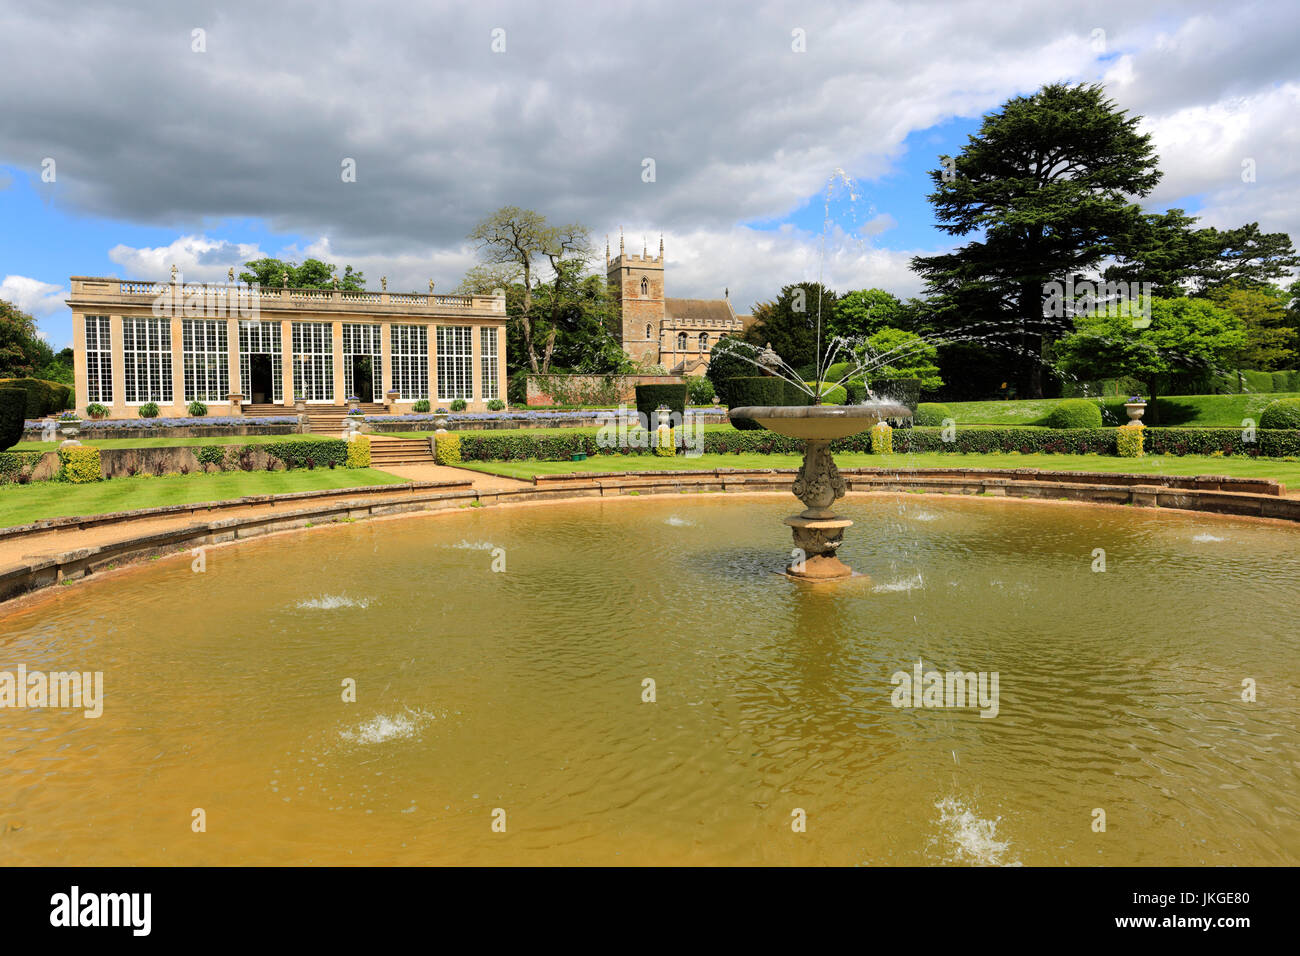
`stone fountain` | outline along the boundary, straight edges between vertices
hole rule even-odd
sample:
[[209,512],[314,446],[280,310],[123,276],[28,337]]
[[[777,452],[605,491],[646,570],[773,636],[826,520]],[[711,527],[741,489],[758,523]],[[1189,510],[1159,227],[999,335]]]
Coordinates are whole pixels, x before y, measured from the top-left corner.
[[785,518],[784,522],[792,528],[794,543],[805,556],[792,562],[786,573],[792,577],[805,580],[824,581],[850,577],[855,573],[837,557],[844,531],[854,523],[831,512],[834,502],[846,494],[846,485],[835,464],[829,445],[833,440],[859,433],[886,419],[912,417],[912,411],[904,405],[876,400],[859,405],[747,406],[731,409],[729,418],[750,420],[771,431],[805,441],[805,454],[792,489],[805,508],[801,514]]

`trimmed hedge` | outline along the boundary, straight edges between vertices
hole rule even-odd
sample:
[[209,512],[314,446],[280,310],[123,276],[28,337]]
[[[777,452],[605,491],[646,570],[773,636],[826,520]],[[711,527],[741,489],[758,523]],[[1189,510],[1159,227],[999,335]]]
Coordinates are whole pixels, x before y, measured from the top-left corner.
[[1050,428],[1059,429],[1100,428],[1103,423],[1101,411],[1096,402],[1085,399],[1068,399],[1061,402],[1050,411],[1045,420],[1045,425]]
[[653,414],[658,407],[667,406],[671,412],[684,417],[688,396],[688,385],[683,384],[644,384],[635,386],[635,398],[637,410],[646,423],[650,423]]
[[848,397],[846,389],[842,386],[832,386],[822,382],[820,389],[815,381],[807,381],[806,385],[815,392],[820,392],[822,404],[829,405],[842,405],[846,403]]
[[[1056,430],[1032,428],[958,428],[952,442],[942,441],[943,428],[917,427],[892,431],[894,453],[950,452],[954,453],[1089,454],[1116,455],[1118,428]],[[1240,429],[1186,429],[1145,427],[1146,454],[1193,455],[1231,454],[1270,457],[1300,457],[1300,429],[1257,431],[1257,442],[1246,443]],[[569,460],[573,454],[602,455],[649,454],[650,448],[598,448],[595,435],[587,433],[537,435],[526,432],[505,432],[500,434],[460,435],[460,456],[466,461]],[[704,454],[802,454],[803,441],[762,430],[737,432],[704,431]],[[832,441],[832,451],[866,453],[872,451],[869,432]]]
[[[787,385],[797,393],[797,387],[781,378],[769,376],[747,376],[728,379],[724,383],[729,408],[753,406],[777,406],[787,404]],[[764,430],[760,425],[750,420],[741,420],[731,422],[738,430]],[[810,398],[805,395],[805,399],[810,402]]]
[[945,419],[955,419],[951,410],[947,405],[938,403],[920,403],[914,411],[913,426],[924,426],[937,427],[942,426]]
[[1260,417],[1259,427],[1263,429],[1293,429],[1300,428],[1300,397],[1275,401],[1266,407]]
[[28,397],[28,393],[21,388],[3,387],[0,391],[0,451],[13,447],[22,439]]
[[876,454],[893,454],[892,438],[893,430],[887,423],[882,421],[873,426],[870,432],[871,453]]
[[61,466],[57,478],[70,483],[88,483],[102,481],[102,472],[100,450],[93,446],[77,445],[79,446],[60,447],[57,452]]
[[1139,423],[1135,423],[1122,427],[1117,430],[1117,456],[1122,457],[1136,458],[1143,457],[1144,451],[1143,435],[1145,428]]
[[15,388],[22,389],[26,396],[25,418],[32,419],[47,417],[70,407],[72,391],[70,385],[33,378],[0,379],[0,388]]
[[347,464],[347,442],[342,439],[321,439],[319,440],[289,440],[272,442],[259,446],[270,457],[282,462],[287,468],[325,466],[332,464],[341,466]]
[[[436,435],[434,456],[436,465],[453,465],[462,462],[462,436],[449,432]],[[595,445],[595,440],[592,436],[591,445]]]
[[371,463],[371,442],[367,436],[358,434],[349,442],[344,442],[347,446],[346,455],[346,467],[351,468],[369,468]]

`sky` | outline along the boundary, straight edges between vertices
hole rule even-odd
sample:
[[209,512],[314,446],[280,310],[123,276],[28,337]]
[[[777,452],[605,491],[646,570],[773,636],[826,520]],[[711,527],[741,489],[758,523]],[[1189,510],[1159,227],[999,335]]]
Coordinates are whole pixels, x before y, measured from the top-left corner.
[[466,237],[477,222],[504,204],[536,209],[554,223],[582,222],[602,244],[622,226],[629,251],[665,242],[667,295],[714,298],[727,289],[741,313],[790,282],[820,278],[837,291],[878,286],[905,297],[923,291],[908,260],[951,248],[955,241],[937,229],[926,197],[939,155],[958,153],[985,114],[1050,82],[1097,82],[1152,135],[1165,177],[1143,204],[1154,211],[1178,206],[1223,229],[1250,222],[1300,238],[1300,4],[1289,2],[850,2],[463,3],[415,2],[208,3],[0,2],[0,296],[33,315],[55,349],[70,345],[69,276],[165,279],[174,262],[187,280],[220,280],[251,257],[317,258],[362,269],[371,288],[453,290],[477,257]]

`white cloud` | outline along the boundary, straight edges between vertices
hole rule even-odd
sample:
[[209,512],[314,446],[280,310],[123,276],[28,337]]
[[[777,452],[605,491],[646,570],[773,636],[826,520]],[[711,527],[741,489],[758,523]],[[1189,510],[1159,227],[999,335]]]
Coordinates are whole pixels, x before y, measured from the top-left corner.
[[66,308],[64,300],[69,294],[68,290],[58,285],[19,275],[7,275],[0,284],[0,298],[10,302],[22,311],[28,313],[38,320]]

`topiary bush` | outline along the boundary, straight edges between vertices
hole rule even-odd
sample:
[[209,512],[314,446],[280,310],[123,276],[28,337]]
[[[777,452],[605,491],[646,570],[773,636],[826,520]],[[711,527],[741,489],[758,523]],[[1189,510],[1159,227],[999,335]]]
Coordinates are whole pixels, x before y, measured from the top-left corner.
[[1295,429],[1300,428],[1300,398],[1278,399],[1266,407],[1260,417],[1259,424],[1260,429]]
[[72,390],[68,385],[35,378],[0,379],[0,388],[18,388],[24,391],[26,399],[24,416],[28,419],[36,419],[49,416],[70,407]]
[[413,407],[413,412],[418,413],[428,413],[430,410],[430,402],[426,399],[421,399],[414,402]]
[[1085,399],[1065,399],[1053,408],[1046,417],[1044,423],[1047,427],[1056,429],[1099,428],[1103,424],[1101,411],[1096,402]]
[[27,392],[20,388],[0,387],[0,452],[17,444],[22,437],[28,399]]
[[913,421],[913,426],[930,427],[937,427],[942,426],[945,420],[954,418],[952,411],[947,405],[938,403],[919,403],[914,412]]
[[450,412],[459,412],[464,411],[467,407],[467,403],[465,399],[457,398],[450,403]]
[[[726,390],[729,408],[737,408],[749,406],[777,406],[786,404],[786,383],[784,379],[771,376],[746,376],[726,380]],[[739,430],[761,430],[762,426],[750,420],[736,420],[731,423]]]
[[138,408],[138,416],[141,418],[157,418],[160,414],[160,409],[157,403],[153,402],[147,402]]
[[678,415],[684,415],[688,396],[688,385],[683,384],[644,384],[635,386],[635,395],[636,407],[644,422],[650,423],[652,415],[658,407],[665,406]]
[[1143,456],[1144,434],[1145,428],[1138,421],[1117,429],[1116,442],[1116,454],[1120,457],[1138,458]]
[[730,406],[734,404],[730,399],[727,383],[731,379],[752,377],[758,374],[758,368],[739,354],[748,354],[749,348],[724,334],[713,346],[710,351],[710,361],[705,373],[721,403]]
[[797,383],[782,379],[783,385],[784,400],[782,404],[792,406],[809,406],[814,402],[811,394],[800,387]]
[[674,457],[676,453],[675,448],[675,436],[673,428],[661,427],[656,431],[653,452],[656,457]]
[[190,417],[201,417],[206,416],[208,412],[208,408],[203,402],[195,400],[191,402],[187,405],[187,412]]
[[[833,385],[823,382],[820,386],[821,404],[828,405],[841,405],[846,403],[848,397],[846,389],[842,386]],[[819,390],[818,384],[814,381],[808,381],[804,383],[816,394]]]
[[461,436],[451,433],[443,433],[437,435],[435,439],[435,462],[440,465],[453,465],[458,464],[462,461]]
[[892,438],[893,430],[886,422],[878,422],[870,431],[871,454],[893,454]]
[[352,440],[347,442],[346,467],[351,468],[369,468],[371,463],[371,443],[369,437],[359,434],[354,436]]
[[90,483],[102,480],[101,458],[99,448],[92,446],[77,445],[79,446],[60,447],[57,452],[60,463],[59,480],[74,483]]

